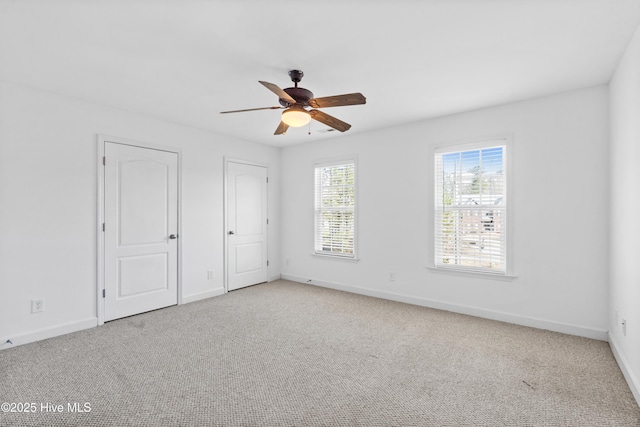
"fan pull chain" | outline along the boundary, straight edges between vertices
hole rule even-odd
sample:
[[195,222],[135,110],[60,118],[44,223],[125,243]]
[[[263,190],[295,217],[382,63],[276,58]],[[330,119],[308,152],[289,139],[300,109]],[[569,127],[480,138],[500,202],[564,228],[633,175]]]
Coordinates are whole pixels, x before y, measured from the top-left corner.
[[309,126],[308,129],[308,135],[311,135],[311,120],[308,125]]

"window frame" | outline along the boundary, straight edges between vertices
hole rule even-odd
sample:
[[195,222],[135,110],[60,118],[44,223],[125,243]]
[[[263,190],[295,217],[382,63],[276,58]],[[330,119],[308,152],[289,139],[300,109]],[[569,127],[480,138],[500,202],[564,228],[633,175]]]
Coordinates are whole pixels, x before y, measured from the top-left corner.
[[[431,154],[431,158],[433,170],[430,176],[431,183],[430,188],[431,193],[429,214],[430,218],[429,225],[431,236],[429,248],[429,261],[427,266],[431,271],[439,273],[447,273],[471,277],[492,278],[506,280],[511,280],[515,278],[513,256],[513,220],[514,216],[513,201],[513,169],[512,165],[513,153],[512,135],[503,135],[493,136],[470,140],[453,142],[434,147]],[[445,265],[437,262],[437,233],[438,229],[436,224],[438,203],[437,199],[438,195],[437,159],[439,155],[485,149],[499,146],[503,146],[504,187],[503,196],[505,201],[504,205],[505,223],[503,230],[505,234],[504,243],[504,255],[505,267],[504,271],[485,268],[469,267],[457,265]]]
[[[358,261],[358,167],[355,155],[328,161],[319,161],[314,163],[313,168],[313,196],[314,202],[313,221],[314,225],[313,230],[313,248],[312,255],[323,258],[350,261]],[[354,200],[353,207],[353,254],[348,254],[332,253],[318,250],[318,245],[317,238],[319,234],[318,229],[319,202],[318,185],[316,181],[317,173],[317,169],[345,165],[349,164],[353,165],[354,182],[353,187]]]

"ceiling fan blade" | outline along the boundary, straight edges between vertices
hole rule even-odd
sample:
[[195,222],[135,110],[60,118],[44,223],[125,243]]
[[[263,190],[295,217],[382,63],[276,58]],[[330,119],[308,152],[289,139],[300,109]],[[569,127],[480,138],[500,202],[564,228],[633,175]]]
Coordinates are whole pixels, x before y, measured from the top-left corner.
[[255,111],[259,110],[276,109],[281,109],[285,107],[275,106],[271,106],[273,107],[265,107],[248,109],[234,110],[230,111],[226,111],[220,112],[220,114],[235,113],[240,112]]
[[289,126],[283,122],[280,122],[279,126],[278,127],[274,133],[274,135],[281,135],[285,134]]
[[290,103],[290,104],[294,104],[296,103],[295,99],[294,99],[282,89],[278,86],[272,83],[267,82],[263,81],[259,81],[259,83],[260,83],[274,93],[279,96],[279,98],[284,100]]
[[350,129],[351,125],[336,118],[318,110],[310,110],[309,113],[313,119],[318,121],[341,132],[346,131]]
[[314,108],[323,108],[341,106],[364,104],[366,103],[366,98],[360,93],[353,93],[347,94],[318,98],[314,98],[309,100],[309,105]]

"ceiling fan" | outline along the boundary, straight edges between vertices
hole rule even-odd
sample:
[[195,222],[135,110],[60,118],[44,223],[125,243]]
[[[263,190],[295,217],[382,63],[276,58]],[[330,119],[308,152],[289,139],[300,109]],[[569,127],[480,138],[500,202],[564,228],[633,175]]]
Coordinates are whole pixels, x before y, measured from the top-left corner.
[[279,97],[280,106],[264,107],[220,112],[222,114],[271,109],[284,109],[281,118],[281,122],[273,135],[285,134],[289,127],[300,127],[309,123],[313,119],[341,132],[349,130],[351,125],[314,108],[321,108],[365,104],[367,99],[360,93],[353,93],[319,98],[315,98],[312,92],[297,85],[305,74],[299,70],[291,70],[288,74],[296,86],[282,89],[275,84],[263,81],[258,81]]

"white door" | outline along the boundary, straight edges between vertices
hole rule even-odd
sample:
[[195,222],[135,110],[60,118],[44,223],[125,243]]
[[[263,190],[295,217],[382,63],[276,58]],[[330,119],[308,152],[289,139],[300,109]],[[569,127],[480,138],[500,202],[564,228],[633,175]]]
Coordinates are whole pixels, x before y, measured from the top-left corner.
[[268,281],[267,238],[267,167],[231,162],[227,162],[227,263],[228,281],[227,290],[232,290]]
[[104,272],[105,276],[104,303],[104,316],[107,321],[177,304],[178,230],[178,154],[174,153],[128,145],[105,142],[104,214],[105,222],[104,235],[105,249]]

